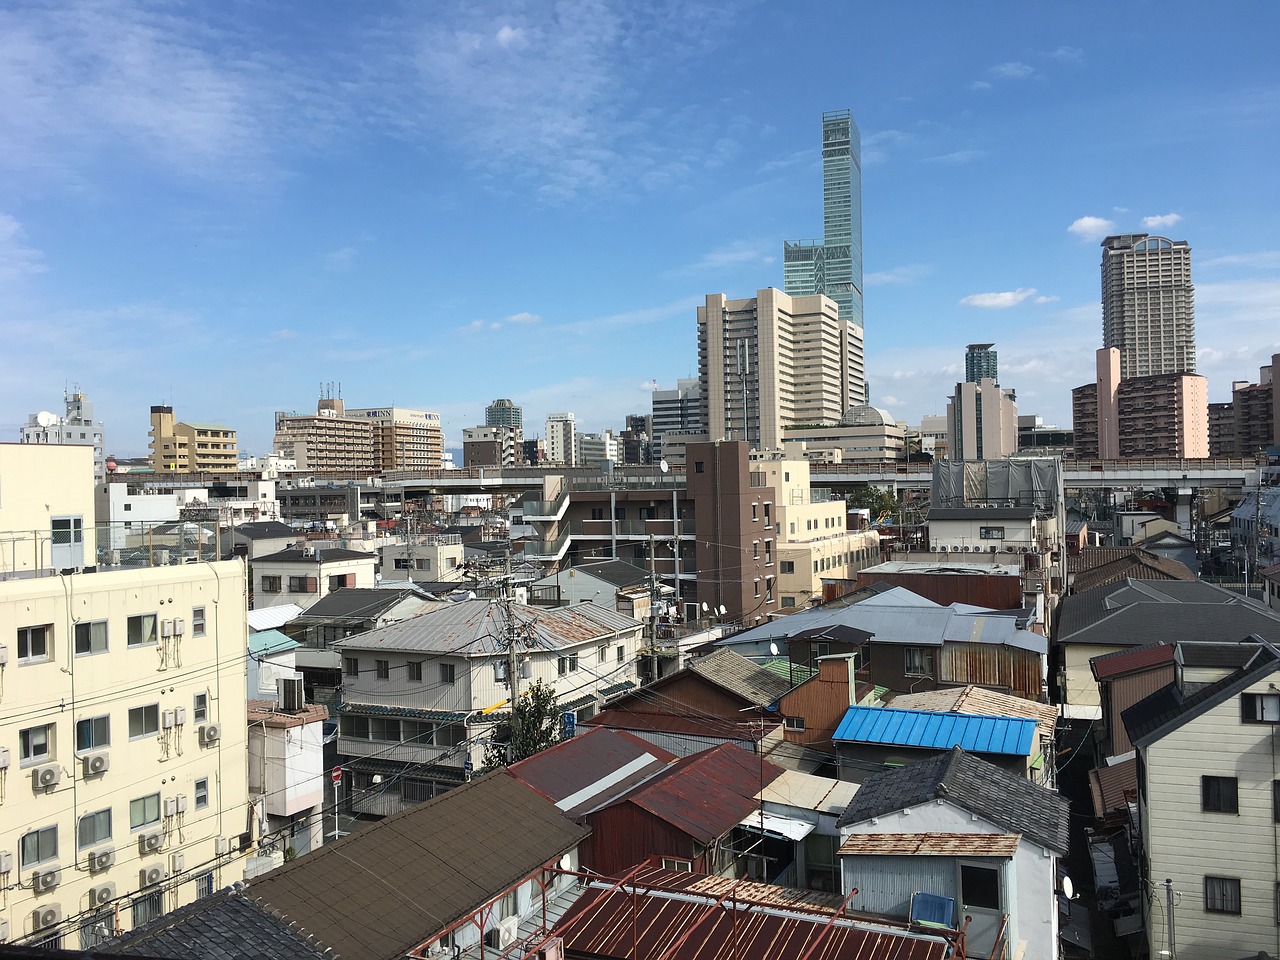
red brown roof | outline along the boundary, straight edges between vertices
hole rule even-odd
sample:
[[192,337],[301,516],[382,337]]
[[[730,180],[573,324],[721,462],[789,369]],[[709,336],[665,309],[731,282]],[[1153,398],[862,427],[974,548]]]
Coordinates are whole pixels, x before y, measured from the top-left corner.
[[676,755],[629,733],[602,727],[596,727],[509,766],[508,772],[571,815],[597,807],[613,799],[647,779],[677,759]]
[[759,720],[745,722],[663,713],[638,712],[612,708],[604,710],[596,716],[581,722],[580,726],[593,726],[636,731],[648,731],[715,738],[725,740],[758,741],[768,732],[768,727],[763,731]]
[[1092,658],[1089,663],[1096,679],[1100,681],[1170,663],[1174,660],[1175,644],[1150,644]]
[[1089,782],[1095,815],[1102,820],[1112,811],[1123,809],[1130,800],[1136,798],[1137,786],[1137,768],[1136,759],[1132,758],[1119,763],[1094,769],[1089,772]]

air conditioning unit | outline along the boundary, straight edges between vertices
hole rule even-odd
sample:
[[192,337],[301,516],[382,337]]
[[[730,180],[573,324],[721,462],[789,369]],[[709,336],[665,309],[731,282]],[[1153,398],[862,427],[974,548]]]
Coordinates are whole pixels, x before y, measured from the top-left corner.
[[281,678],[276,680],[277,692],[277,701],[281,710],[292,713],[301,712],[304,708],[303,682],[301,678]]
[[32,873],[32,890],[37,893],[46,892],[58,886],[61,880],[61,871],[57,867],[43,870],[37,870]]
[[954,545],[950,548],[952,552],[960,552],[961,548],[959,545]]
[[32,917],[34,930],[42,930],[61,922],[62,914],[60,906],[55,904],[40,907],[33,911]]
[[962,547],[962,552],[970,552],[971,548],[967,545],[966,545]]
[[60,782],[61,774],[61,767],[56,764],[48,764],[33,768],[32,774],[33,788],[39,790],[50,790]]
[[1030,553],[1032,548],[1028,547],[1022,547],[1021,549],[1021,553],[1026,554]]
[[89,868],[90,872],[96,873],[110,868],[115,863],[115,854],[113,848],[99,848],[101,849],[92,850],[87,854]]
[[160,851],[163,846],[165,836],[163,830],[154,830],[139,835],[139,844],[142,853],[151,853]]
[[518,931],[519,918],[514,916],[501,919],[499,923],[498,949],[506,949],[516,942]]
[[109,767],[109,755],[105,752],[98,753],[87,755],[82,758],[83,778],[88,778],[100,775],[106,772]]
[[215,838],[215,856],[221,856],[228,855],[231,850],[231,844],[228,838],[219,836]]
[[211,745],[216,743],[220,740],[221,734],[220,724],[216,723],[211,723],[200,726],[199,730],[199,737],[201,745]]
[[314,558],[316,555],[316,551],[314,546],[303,546],[301,552],[302,556],[305,558]]
[[90,887],[89,898],[91,907],[100,907],[105,905],[115,898],[116,892],[115,886],[112,882]]
[[184,854],[180,852],[170,854],[170,874],[177,874],[185,871],[185,858]]
[[166,875],[164,867],[160,866],[154,866],[140,869],[140,886],[144,887],[156,885],[166,879]]
[[173,709],[166,709],[161,712],[161,726],[165,729],[170,729],[174,727],[175,723],[175,714]]
[[1005,547],[1005,551],[1011,553],[1016,552],[1016,548],[1010,544]]

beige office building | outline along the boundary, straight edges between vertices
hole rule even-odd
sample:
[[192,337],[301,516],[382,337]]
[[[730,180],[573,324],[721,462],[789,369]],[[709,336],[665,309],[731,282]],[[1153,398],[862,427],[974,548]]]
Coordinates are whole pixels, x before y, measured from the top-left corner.
[[861,328],[839,318],[835,301],[823,295],[793,296],[768,287],[752,298],[732,300],[721,294],[708,295],[697,311],[700,382],[707,435],[712,439],[746,440],[755,450],[779,449],[789,426],[838,422],[852,403],[850,386],[861,363]]
[[157,473],[209,473],[237,471],[239,458],[236,431],[222,424],[175,422],[172,406],[152,406],[150,410],[151,428],[149,432],[150,464]]
[[378,472],[380,444],[375,423],[372,419],[347,415],[343,401],[339,398],[321,397],[314,415],[292,415],[281,412],[276,413],[274,451],[294,460],[298,470],[319,473],[341,473],[370,474]]
[[366,420],[375,425],[375,451],[380,471],[440,469],[443,461],[444,443],[441,416],[435,412],[392,406],[387,407],[348,409],[346,414],[349,418]]
[[1005,458],[1018,451],[1018,420],[1016,403],[1013,391],[999,387],[992,378],[981,378],[977,383],[969,382],[957,383],[947,407],[948,435],[948,456],[954,460],[988,460]]

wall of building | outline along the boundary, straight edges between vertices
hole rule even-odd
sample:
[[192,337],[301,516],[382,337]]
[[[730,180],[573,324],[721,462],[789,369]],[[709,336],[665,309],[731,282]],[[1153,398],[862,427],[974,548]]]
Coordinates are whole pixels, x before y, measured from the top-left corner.
[[[3,483],[0,499],[0,577],[14,574],[29,575],[35,572],[97,564],[93,475],[93,447],[87,446],[0,443],[0,477]],[[53,521],[60,518],[79,518],[78,532],[73,526],[69,542],[54,543]],[[60,534],[59,541],[65,541],[68,536]],[[80,562],[64,562],[78,557]]]

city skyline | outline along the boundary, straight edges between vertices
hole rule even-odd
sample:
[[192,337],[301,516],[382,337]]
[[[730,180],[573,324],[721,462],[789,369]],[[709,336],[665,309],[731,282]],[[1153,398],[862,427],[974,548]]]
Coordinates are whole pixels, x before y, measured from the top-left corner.
[[[1188,242],[1195,251],[1197,365],[1217,402],[1280,349],[1280,252],[1273,237],[1280,191],[1270,174],[1280,96],[1267,46],[1280,12],[1255,2],[1207,17],[1199,4],[1122,8],[1088,4],[1027,14],[1013,5],[984,17],[937,3],[928,12],[803,4],[592,6],[557,13],[530,6],[481,4],[427,11],[408,5],[154,10],[146,5],[13,4],[0,13],[0,134],[0,327],[9,349],[0,389],[0,440],[15,442],[28,414],[54,408],[69,383],[91,397],[115,456],[144,454],[149,406],[171,403],[180,418],[230,425],[246,453],[267,452],[277,410],[309,410],[318,380],[342,380],[347,398],[440,411],[450,448],[496,397],[510,397],[537,426],[553,411],[575,411],[580,430],[621,429],[626,414],[648,412],[651,390],[697,374],[696,307],[712,292],[738,299],[783,282],[781,241],[818,233],[822,162],[815,132],[824,112],[850,108],[862,132],[866,369],[873,404],[908,422],[942,412],[970,341],[999,342],[1002,385],[1017,390],[1020,410],[1068,426],[1072,388],[1091,379],[1102,328],[1097,244],[1106,235],[1145,232]],[[768,39],[773,55],[746,74],[724,71],[723,54]],[[1153,95],[1153,76],[1177,77],[1177,97]]]

